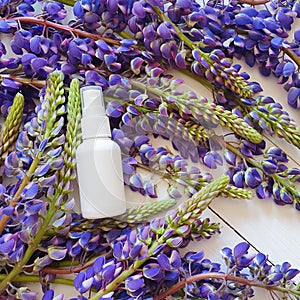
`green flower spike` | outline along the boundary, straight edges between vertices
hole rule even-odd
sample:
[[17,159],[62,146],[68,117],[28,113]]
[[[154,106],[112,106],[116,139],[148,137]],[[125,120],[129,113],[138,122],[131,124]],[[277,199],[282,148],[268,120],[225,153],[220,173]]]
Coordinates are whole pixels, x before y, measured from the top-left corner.
[[19,130],[23,115],[24,103],[24,99],[23,94],[17,93],[15,97],[12,105],[6,118],[5,122],[2,127],[0,133],[0,160],[2,164],[8,154],[13,148],[19,132]]

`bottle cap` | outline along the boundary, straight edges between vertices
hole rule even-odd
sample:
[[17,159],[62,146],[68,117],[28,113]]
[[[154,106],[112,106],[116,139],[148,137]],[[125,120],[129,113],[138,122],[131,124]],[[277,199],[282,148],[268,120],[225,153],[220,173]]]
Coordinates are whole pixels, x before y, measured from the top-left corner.
[[101,87],[95,86],[88,86],[80,89],[81,98],[82,106],[82,118],[81,122],[82,128],[82,135],[83,139],[101,137],[111,137],[111,132],[109,122],[109,118],[106,116],[103,95]]

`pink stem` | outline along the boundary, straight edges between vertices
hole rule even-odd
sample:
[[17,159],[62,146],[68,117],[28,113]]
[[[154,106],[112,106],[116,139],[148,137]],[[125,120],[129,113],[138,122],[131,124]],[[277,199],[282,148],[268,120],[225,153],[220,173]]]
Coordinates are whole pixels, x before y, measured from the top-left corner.
[[244,278],[234,276],[230,275],[222,274],[215,272],[211,272],[209,273],[199,274],[186,278],[174,285],[169,289],[164,292],[159,294],[159,295],[154,297],[154,300],[162,300],[166,299],[166,297],[173,294],[187,285],[193,283],[193,282],[208,279],[221,279],[225,281],[230,281],[239,283],[250,286],[257,287],[269,290],[278,290],[284,292],[289,292],[287,289],[278,287],[273,285],[267,285],[257,281],[252,280],[248,280]]
[[79,29],[73,28],[69,26],[56,23],[44,19],[33,17],[17,17],[9,19],[12,20],[19,22],[17,21],[24,23],[32,23],[42,25],[67,32],[72,33],[75,35],[88,38],[91,38],[95,40],[102,40],[110,44],[117,45],[121,45],[120,41],[109,38],[104,37],[99,34],[93,34]]

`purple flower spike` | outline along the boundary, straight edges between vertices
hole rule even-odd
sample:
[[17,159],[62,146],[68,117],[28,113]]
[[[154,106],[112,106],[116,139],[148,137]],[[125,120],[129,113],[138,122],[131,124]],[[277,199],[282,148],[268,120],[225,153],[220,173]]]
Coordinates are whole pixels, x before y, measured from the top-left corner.
[[82,1],[76,1],[74,4],[73,8],[73,12],[76,17],[80,19],[81,18],[82,18],[84,14],[84,10],[82,5],[81,2]]
[[106,110],[106,114],[111,117],[116,118],[120,117],[124,112],[124,108],[120,103],[115,101],[116,102],[109,102],[107,105]]
[[293,204],[294,200],[293,202],[293,198],[288,192],[285,188],[281,188],[280,191],[280,198],[284,203],[289,204]]
[[171,238],[166,241],[166,245],[167,245],[172,248],[178,248],[182,245],[183,241],[183,238],[178,236],[178,237]]
[[141,176],[138,174],[136,173],[130,177],[130,183],[131,183],[133,187],[138,188],[143,188],[143,184]]
[[178,53],[177,54],[175,58],[175,62],[178,68],[183,69],[187,68],[186,67],[185,56],[185,51],[182,51]]
[[10,31],[10,27],[7,21],[5,20],[0,20],[0,32],[5,33],[9,33]]
[[143,275],[147,278],[151,279],[152,280],[158,281],[162,280],[163,276],[162,270],[159,264],[155,263],[150,263],[145,266],[144,265],[143,271]]
[[216,169],[217,168],[217,164],[220,165],[224,164],[223,163],[222,156],[221,158],[220,154],[215,151],[209,151],[211,152],[207,152],[203,158],[203,161],[206,166],[212,169]]
[[235,16],[235,20],[237,25],[245,25],[252,24],[253,20],[254,19],[250,16],[244,13],[240,13]]
[[51,259],[59,261],[64,259],[67,253],[67,249],[62,247],[50,246],[49,246],[47,250],[48,254]]
[[256,196],[257,194],[258,198],[263,199],[269,199],[271,195],[271,194],[267,186],[263,184],[261,184],[257,187],[256,192]]
[[134,292],[140,289],[144,286],[144,280],[141,275],[133,275],[135,276],[128,277],[125,282],[125,287],[128,291],[133,292]]
[[245,182],[250,188],[254,188],[258,186],[262,181],[262,180],[261,176],[256,168],[248,168],[245,172]]
[[66,17],[66,13],[67,13],[65,9],[64,8],[63,4],[62,4],[58,2],[48,2],[48,1],[44,3],[43,9],[52,17],[56,20],[62,20]]
[[234,175],[232,179],[235,186],[240,188],[244,188],[245,181],[244,178],[244,171],[240,171],[235,174]]
[[74,282],[74,286],[78,291],[80,288],[82,283],[85,279],[85,277],[86,277],[84,272],[81,272],[75,277]]
[[300,271],[297,269],[289,269],[285,274],[284,276],[286,280],[290,280],[292,279],[300,273]]
[[15,208],[10,206],[3,208],[2,211],[3,214],[8,216],[12,216],[15,210]]
[[288,101],[289,105],[293,107],[294,108],[300,108],[300,88],[298,87],[291,87],[289,91],[288,92]]
[[52,290],[47,290],[44,294],[42,298],[42,300],[53,300],[54,296],[54,291]]
[[[0,243],[0,253],[5,254],[9,254],[13,249],[15,245],[15,240],[12,238],[8,239],[3,241],[5,242]],[[4,236],[5,239],[11,237],[11,235],[9,234]]]
[[96,44],[100,50],[104,53],[110,53],[112,50],[110,46],[104,41],[102,40],[98,40],[96,43]]
[[203,162],[208,168],[215,169],[217,168],[217,164],[215,162],[213,154],[211,152],[207,152],[203,158]]
[[149,138],[149,137],[145,135],[140,135],[142,136],[137,136],[134,140],[134,145],[139,148],[141,145],[146,144],[148,143],[150,139]]
[[141,19],[145,17],[146,16],[146,12],[144,6],[143,8],[142,2],[138,1],[134,1],[134,3],[132,9],[132,13],[139,18],[141,18]]
[[118,260],[124,260],[128,258],[129,256],[129,251],[130,251],[128,242],[127,241],[123,244],[122,242],[116,242],[114,245],[114,253],[113,251],[114,257]]
[[[37,54],[41,53],[41,37],[39,36],[35,36],[30,39],[30,48],[32,52]],[[26,54],[23,56],[24,57]]]
[[30,183],[25,187],[21,193],[21,196],[25,199],[31,199],[35,197],[37,195],[38,191],[38,184],[37,184],[33,182]]
[[42,68],[47,65],[47,60],[43,58],[36,58],[31,61],[31,63],[32,69],[36,72],[37,72]]
[[164,43],[160,46],[160,50],[162,57],[164,57],[166,59],[172,59],[173,57],[173,51],[172,47],[173,45],[173,41],[169,41],[169,42]]
[[157,29],[157,32],[160,36],[161,37],[165,40],[171,40],[173,37],[169,29],[166,25],[167,24],[163,23],[159,25]]
[[143,188],[144,188],[146,195],[147,195],[151,198],[157,198],[156,187],[153,182],[152,182],[149,181],[145,183]]
[[171,184],[168,188],[168,193],[172,198],[177,199],[178,199],[182,197],[181,193],[173,186]]
[[283,150],[277,147],[271,147],[267,150],[266,154],[272,159],[281,162],[288,162],[288,159],[286,153],[282,151]]
[[233,252],[234,257],[237,259],[239,259],[244,255],[248,253],[248,250],[250,246],[249,244],[245,242],[242,242],[240,243],[234,247]]
[[116,271],[116,266],[115,264],[111,264],[111,265],[104,266],[102,272],[101,271],[102,275],[102,276],[104,280],[104,281],[109,282],[113,280],[114,279],[115,269]]
[[236,155],[232,153],[232,152],[228,150],[228,151],[225,152],[224,157],[225,161],[229,164],[233,166],[237,165],[236,164]]
[[278,168],[278,166],[275,160],[270,159],[266,159],[268,160],[264,160],[261,164],[262,164],[263,171],[267,174],[269,175],[274,174],[277,172]]
[[122,76],[118,74],[112,74],[111,76],[110,74],[109,81],[109,85],[112,86],[120,84],[122,81]]
[[156,31],[154,29],[152,24],[151,24],[144,27],[143,32],[145,39],[149,40],[150,41],[154,41],[157,37]]
[[192,1],[190,0],[177,0],[175,4],[175,7],[183,9],[187,9],[191,8],[192,4]]
[[26,202],[25,206],[25,210],[27,214],[32,215],[36,214],[41,210],[44,205],[44,202],[40,200],[34,199],[36,200],[33,200]]
[[133,59],[130,64],[131,66],[131,70],[137,75],[141,72],[141,68],[143,63],[144,63],[144,59],[140,58],[141,57],[137,57]]
[[102,256],[101,256],[97,258],[94,263],[93,266],[95,274],[100,273],[104,264],[105,264],[105,258]]
[[289,61],[287,61],[284,65],[283,67],[282,74],[284,77],[288,77],[293,74],[296,68],[293,62]]
[[174,250],[173,250],[171,254],[170,258],[165,254],[161,254],[159,255],[157,260],[162,269],[168,271],[179,269],[181,266],[181,259],[179,254],[178,251]]

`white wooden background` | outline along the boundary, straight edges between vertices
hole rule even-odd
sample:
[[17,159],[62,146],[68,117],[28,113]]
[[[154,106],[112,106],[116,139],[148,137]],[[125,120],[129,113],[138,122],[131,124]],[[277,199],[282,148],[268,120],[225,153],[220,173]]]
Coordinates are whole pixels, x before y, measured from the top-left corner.
[[[216,199],[204,213],[203,217],[209,217],[212,221],[221,223],[221,234],[213,236],[210,240],[206,240],[191,243],[185,251],[195,251],[204,250],[207,257],[217,262],[221,262],[221,256],[219,252],[223,247],[227,246],[232,247],[242,241],[246,241],[252,245],[252,251],[262,252],[269,255],[269,261],[275,264],[289,261],[295,267],[300,269],[300,240],[299,236],[300,222],[300,213],[290,206],[281,207],[276,205],[272,200],[260,200],[256,198],[254,193],[253,199],[249,200]],[[245,70],[251,74],[251,80],[258,81],[263,86],[264,90],[263,94],[271,96],[277,101],[281,103],[286,109],[300,125],[300,116],[299,111],[294,110],[287,105],[286,98],[286,93],[281,86],[276,84],[276,79],[271,77],[263,77],[254,69],[250,69],[243,64]],[[276,138],[272,138],[272,141],[268,141],[269,146],[273,144],[280,146],[285,150],[291,160],[291,166],[300,167],[300,150]],[[210,93],[198,84],[189,79],[186,79],[187,88],[194,90],[201,95],[211,98]],[[65,293],[65,300],[74,297],[78,294],[73,288],[55,285],[56,294]],[[141,199],[138,194],[126,190],[126,196],[129,202],[140,202]],[[256,290],[256,295],[253,299],[271,299],[270,295],[266,292],[262,290]],[[294,29],[300,27],[300,20],[297,20]],[[32,289],[39,290],[39,287],[32,285]],[[161,140],[162,146],[166,144],[165,140]],[[300,275],[296,278],[300,281]]]

